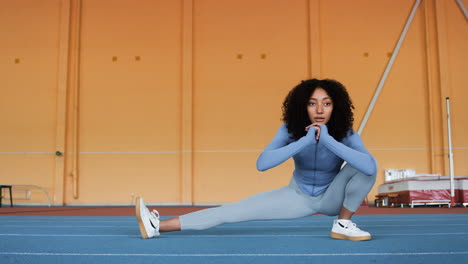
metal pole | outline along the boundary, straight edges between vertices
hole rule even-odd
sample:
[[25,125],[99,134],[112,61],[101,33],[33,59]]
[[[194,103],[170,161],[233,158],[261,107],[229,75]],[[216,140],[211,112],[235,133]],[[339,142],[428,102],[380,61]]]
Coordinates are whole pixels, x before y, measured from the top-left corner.
[[468,21],[468,12],[465,7],[462,1],[463,0],[457,0],[457,2],[460,8],[464,15],[466,20]]
[[74,100],[73,107],[73,154],[72,168],[70,176],[72,177],[72,190],[74,199],[78,199],[79,195],[79,190],[78,186],[79,182],[79,147],[79,109],[80,99],[79,101],[80,93],[80,62],[81,36],[80,34],[81,30],[82,8],[82,0],[77,0],[73,6],[74,10],[74,20],[71,24],[74,26],[74,30],[72,34],[74,34],[74,49],[73,53],[75,57],[74,60],[74,79],[73,86],[74,92],[73,96]]
[[450,186],[451,204],[452,208],[455,204],[455,193],[454,188],[455,190],[454,181],[454,170],[453,155],[452,142],[451,129],[450,108],[450,101],[449,97],[446,97],[446,102],[447,120],[448,140],[448,147],[449,151],[448,155],[449,161],[450,181]]
[[402,32],[395,48],[389,61],[383,74],[369,106],[362,121],[358,130],[358,134],[361,134],[365,126],[374,107],[377,99],[386,81],[388,75],[399,52],[401,46],[405,38],[407,32],[411,24],[421,0],[416,0],[414,4],[413,8]]

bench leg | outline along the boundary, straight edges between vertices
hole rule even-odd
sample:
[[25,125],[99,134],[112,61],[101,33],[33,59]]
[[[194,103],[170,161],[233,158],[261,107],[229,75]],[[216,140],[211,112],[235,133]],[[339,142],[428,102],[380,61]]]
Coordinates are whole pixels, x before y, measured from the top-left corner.
[[14,207],[13,206],[12,189],[11,186],[1,186],[0,189],[0,208],[2,207],[3,193],[3,189],[6,188],[9,190],[10,198],[10,207]]
[[13,188],[9,187],[10,199],[10,207],[13,207],[13,202],[12,193],[12,189]]

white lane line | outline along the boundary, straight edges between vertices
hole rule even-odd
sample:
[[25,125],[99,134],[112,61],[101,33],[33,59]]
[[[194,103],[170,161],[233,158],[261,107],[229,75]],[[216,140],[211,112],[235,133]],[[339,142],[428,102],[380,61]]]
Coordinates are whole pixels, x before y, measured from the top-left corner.
[[132,253],[134,254],[126,253],[58,253],[24,252],[0,252],[0,255],[10,255],[33,256],[93,256],[116,257],[330,257],[353,256],[389,256],[387,255],[396,256],[394,255],[404,256],[439,255],[464,255],[468,254],[468,251],[463,251],[459,252],[455,251],[451,251],[447,252],[388,252],[352,253],[309,253],[287,254],[288,253],[281,254],[267,253],[251,254],[247,253],[231,254],[164,254],[142,253]]
[[[224,235],[168,235],[163,237],[182,238],[216,238],[220,237],[225,238],[231,237],[235,238],[250,237],[328,237],[330,234],[268,234],[260,235],[262,234],[243,235],[228,234]],[[24,234],[14,233],[0,233],[0,237],[3,236],[33,237],[141,237],[138,235],[128,235],[106,234],[32,234],[28,233]],[[372,233],[373,236],[434,236],[457,235],[468,235],[468,232],[446,232],[444,233]]]
[[[236,238],[247,237],[329,237],[329,234],[283,234],[285,235],[278,234],[264,235],[173,235],[170,237],[188,237],[186,238],[195,237],[201,237],[205,238],[206,237],[210,238],[225,237],[232,237]],[[413,236],[448,235],[468,235],[468,232],[459,232],[455,233],[415,233],[411,234],[405,233],[382,233],[378,234],[372,233],[373,236]]]
[[30,237],[141,237],[137,235],[126,235],[106,234],[25,234],[11,233],[9,234],[0,234],[0,238],[2,236],[11,236]]
[[[385,219],[376,218],[368,219],[370,218],[364,219],[358,215],[353,218],[358,222],[391,222],[400,221],[404,222],[413,221],[419,222],[422,221],[426,222],[427,221],[457,221],[468,220],[468,215],[464,215],[460,214],[460,217],[456,218],[423,218],[425,217],[417,218],[399,218],[385,217]],[[290,222],[299,223],[306,223],[319,222],[323,222],[335,219],[336,217],[325,217],[320,219],[300,220],[291,219],[281,220],[256,220],[251,222],[263,222],[284,223]]]
[[0,225],[0,228],[5,227],[23,227],[21,228],[30,227],[38,228],[36,227],[47,228],[115,228],[132,227],[136,227],[137,225],[136,223],[132,225],[8,225],[10,224],[4,225]]
[[13,223],[36,223],[53,224],[58,222],[61,223],[132,223],[136,222],[135,220],[119,221],[109,221],[89,220],[91,221],[85,220],[66,220],[58,219],[56,220],[2,220],[2,223],[8,223],[6,222]]
[[[331,226],[331,224],[327,224],[325,225],[281,225],[279,226],[271,225],[257,226],[259,225],[253,226],[246,226],[236,225],[223,226],[223,228],[257,228],[261,227],[270,228],[282,228],[295,227],[293,228],[302,227],[327,227]],[[396,227],[408,227],[431,226],[435,226],[440,227],[441,223],[436,223],[434,224],[417,224],[411,225],[389,224],[380,225],[366,224],[361,224],[358,226],[367,227],[389,227],[387,226]],[[443,223],[442,225],[445,226],[468,226],[468,223],[464,224],[460,223],[461,224],[449,224]]]
[[[4,225],[0,224],[0,228],[5,227],[7,228],[12,227],[20,227],[25,228],[30,227],[35,228],[39,227],[44,228],[114,228],[133,227],[137,227],[136,223],[129,225],[18,225],[8,224]],[[246,229],[251,228],[306,228],[327,227],[331,227],[331,224],[323,224],[319,225],[313,224],[308,225],[247,225],[227,225],[216,227],[214,227],[219,229],[228,228],[242,228]],[[389,224],[380,225],[366,224],[361,224],[358,226],[365,227],[440,227],[441,223],[435,224],[417,224],[411,225]],[[468,226],[468,223],[464,224],[465,223],[453,224],[448,224],[444,223],[443,226]]]

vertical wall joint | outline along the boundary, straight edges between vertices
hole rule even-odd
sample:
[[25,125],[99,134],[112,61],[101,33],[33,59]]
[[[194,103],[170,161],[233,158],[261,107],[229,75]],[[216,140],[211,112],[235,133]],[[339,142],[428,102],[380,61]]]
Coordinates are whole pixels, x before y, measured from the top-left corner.
[[181,99],[182,103],[181,124],[181,201],[184,204],[193,204],[193,117],[193,0],[182,0],[182,60],[181,64],[182,76],[182,85]]

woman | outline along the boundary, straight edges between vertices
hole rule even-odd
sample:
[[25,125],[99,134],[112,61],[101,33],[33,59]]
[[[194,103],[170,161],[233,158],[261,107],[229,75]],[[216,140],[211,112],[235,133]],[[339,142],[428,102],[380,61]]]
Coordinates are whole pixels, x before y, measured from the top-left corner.
[[[323,80],[312,79],[303,81],[290,91],[283,104],[283,124],[257,160],[257,169],[262,171],[275,167],[292,157],[296,165],[289,185],[282,188],[254,195],[238,202],[195,212],[166,220],[160,221],[158,211],[149,212],[141,197],[137,198],[136,213],[142,237],[147,238],[158,236],[160,232],[187,230],[203,230],[224,223],[232,223],[242,221],[297,218],[319,213],[339,217],[332,223],[331,238],[357,241],[371,239],[371,234],[360,229],[350,220],[374,184],[376,172],[376,161],[364,146],[360,136],[352,130],[354,107],[344,86],[336,81],[327,79]],[[348,163],[341,169],[343,162]]]

